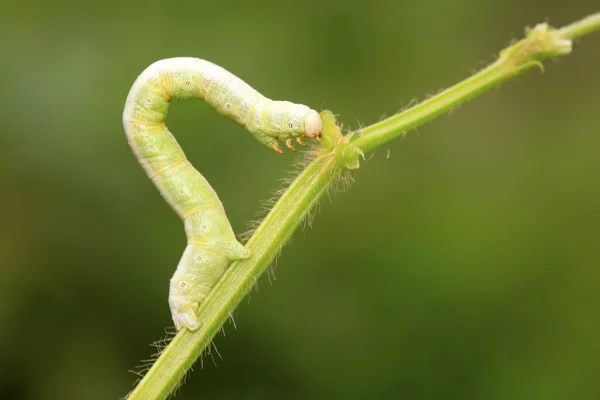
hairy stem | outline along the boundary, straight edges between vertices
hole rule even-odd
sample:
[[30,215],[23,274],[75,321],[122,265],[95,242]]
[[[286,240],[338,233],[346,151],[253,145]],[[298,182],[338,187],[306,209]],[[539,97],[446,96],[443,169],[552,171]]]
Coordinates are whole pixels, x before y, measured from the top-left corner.
[[535,66],[542,68],[541,60],[553,56],[568,54],[571,50],[571,40],[600,29],[600,12],[559,29],[554,29],[545,24],[540,24],[527,31],[526,37],[501,51],[497,60],[480,72],[403,112],[365,128],[356,134],[342,136],[331,113],[323,113],[324,130],[323,149],[318,152],[315,159],[297,176],[253,234],[246,245],[252,249],[253,255],[249,260],[233,264],[210,294],[199,311],[200,329],[194,332],[184,329],[178,333],[130,395],[128,399],[164,399],[176,388],[186,372],[203,352],[237,306],[272,262],[313,207],[345,168],[358,168],[358,161],[360,156],[381,146],[406,132],[465,102],[477,95]]

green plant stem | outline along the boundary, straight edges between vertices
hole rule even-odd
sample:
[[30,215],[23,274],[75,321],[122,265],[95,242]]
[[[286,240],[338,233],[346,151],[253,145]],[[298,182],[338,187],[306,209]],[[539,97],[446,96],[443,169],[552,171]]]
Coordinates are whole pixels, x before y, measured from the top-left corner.
[[398,114],[367,127],[362,130],[363,137],[355,141],[354,145],[366,152],[371,151],[408,131],[465,102],[475,96],[533,67],[541,67],[540,61],[548,56],[569,54],[570,50],[567,40],[585,35],[600,29],[600,13],[597,13],[557,30],[551,30],[544,24],[539,25],[528,33],[527,37],[502,51],[499,58],[492,64],[474,75],[434,96]]
[[232,264],[223,277],[211,292],[199,312],[201,327],[196,331],[183,330],[178,333],[130,395],[128,399],[162,399],[167,397],[176,387],[186,372],[208,346],[210,342],[240,302],[250,291],[259,277],[272,262],[283,246],[290,238],[306,215],[326,191],[329,184],[340,170],[336,168],[334,154],[330,153],[314,159],[295,179],[245,245],[252,249],[252,257],[248,260]]
[[399,114],[362,129],[357,140],[350,135],[322,141],[325,146],[316,157],[296,178],[282,195],[247,243],[253,254],[249,260],[233,264],[207,298],[198,313],[202,328],[193,332],[182,330],[177,334],[129,396],[129,400],[148,399],[164,399],[177,387],[185,374],[197,359],[209,346],[211,341],[243,298],[247,295],[261,275],[273,261],[303,220],[345,167],[358,168],[358,155],[375,149],[404,133],[467,101],[477,95],[535,66],[541,67],[540,61],[548,57],[570,53],[570,39],[580,37],[600,29],[600,12],[557,30],[541,24],[529,31],[525,38],[503,50],[496,62],[467,79]]
[[600,29],[600,12],[586,17],[581,20],[561,28],[556,31],[559,36],[565,39],[576,39],[583,36],[587,35],[595,31]]

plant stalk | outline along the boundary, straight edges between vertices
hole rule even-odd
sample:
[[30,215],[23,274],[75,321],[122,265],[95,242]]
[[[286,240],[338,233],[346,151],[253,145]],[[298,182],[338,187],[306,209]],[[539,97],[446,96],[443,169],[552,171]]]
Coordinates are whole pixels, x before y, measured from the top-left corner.
[[545,24],[540,24],[526,32],[526,37],[503,50],[496,61],[476,74],[403,112],[367,127],[356,133],[342,136],[331,113],[322,113],[324,128],[323,148],[316,154],[316,158],[298,175],[276,203],[246,244],[252,251],[252,256],[249,260],[233,263],[206,299],[198,313],[202,326],[196,331],[182,330],[173,339],[129,396],[129,400],[164,399],[175,390],[186,373],[198,358],[209,346],[214,337],[241,301],[276,257],[306,216],[345,168],[358,168],[358,158],[366,152],[372,151],[406,132],[423,124],[493,87],[536,66],[543,68],[541,60],[554,56],[568,54],[571,50],[571,40],[600,29],[600,12],[559,29],[554,29]]

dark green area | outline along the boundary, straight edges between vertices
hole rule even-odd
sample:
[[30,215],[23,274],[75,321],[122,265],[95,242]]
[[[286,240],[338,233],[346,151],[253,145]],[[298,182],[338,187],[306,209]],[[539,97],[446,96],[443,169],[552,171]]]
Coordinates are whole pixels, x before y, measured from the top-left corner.
[[[600,34],[575,42],[573,54],[508,83],[366,157],[350,189],[323,201],[312,228],[300,231],[278,260],[274,279],[265,277],[236,314],[237,331],[230,323],[214,343],[218,349],[197,366],[177,398],[246,399],[598,399],[600,360],[600,118]],[[560,27],[599,9],[596,1],[497,2],[447,1],[399,2],[251,2],[151,1],[90,3],[36,0],[3,7],[0,23],[2,86],[0,144],[0,399],[115,399],[131,391],[136,375],[127,373],[155,350],[147,345],[165,336],[164,328],[172,324],[167,302],[168,283],[186,243],[182,223],[164,202],[129,151],[120,121],[125,98],[136,76],[154,60],[176,56],[198,56],[222,65],[268,96],[333,110],[347,129],[370,124],[452,84],[487,64],[504,45],[522,36],[524,26],[545,21]],[[181,102],[172,107],[168,122],[190,159],[219,193],[236,232],[240,235],[300,155],[279,156],[255,142],[250,135],[200,102]]]

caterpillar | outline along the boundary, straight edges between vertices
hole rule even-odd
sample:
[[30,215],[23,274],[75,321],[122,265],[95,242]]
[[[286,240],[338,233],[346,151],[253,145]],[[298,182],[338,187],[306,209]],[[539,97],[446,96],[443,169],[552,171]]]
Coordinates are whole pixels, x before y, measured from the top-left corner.
[[157,187],[163,197],[183,221],[188,243],[170,283],[168,302],[176,329],[197,330],[200,326],[196,312],[210,291],[233,261],[248,259],[252,251],[238,242],[219,198],[206,179],[194,168],[165,124],[170,101],[174,99],[202,99],[219,112],[246,128],[260,143],[282,154],[277,142],[284,141],[289,150],[296,151],[292,144],[292,138],[303,147],[303,137],[319,140],[322,134],[322,123],[318,113],[306,106],[285,101],[273,101],[263,96],[242,80],[226,70],[206,60],[188,57],[163,59],[152,64],[139,75],[128,94],[123,114],[123,125],[131,149],[148,176]]

